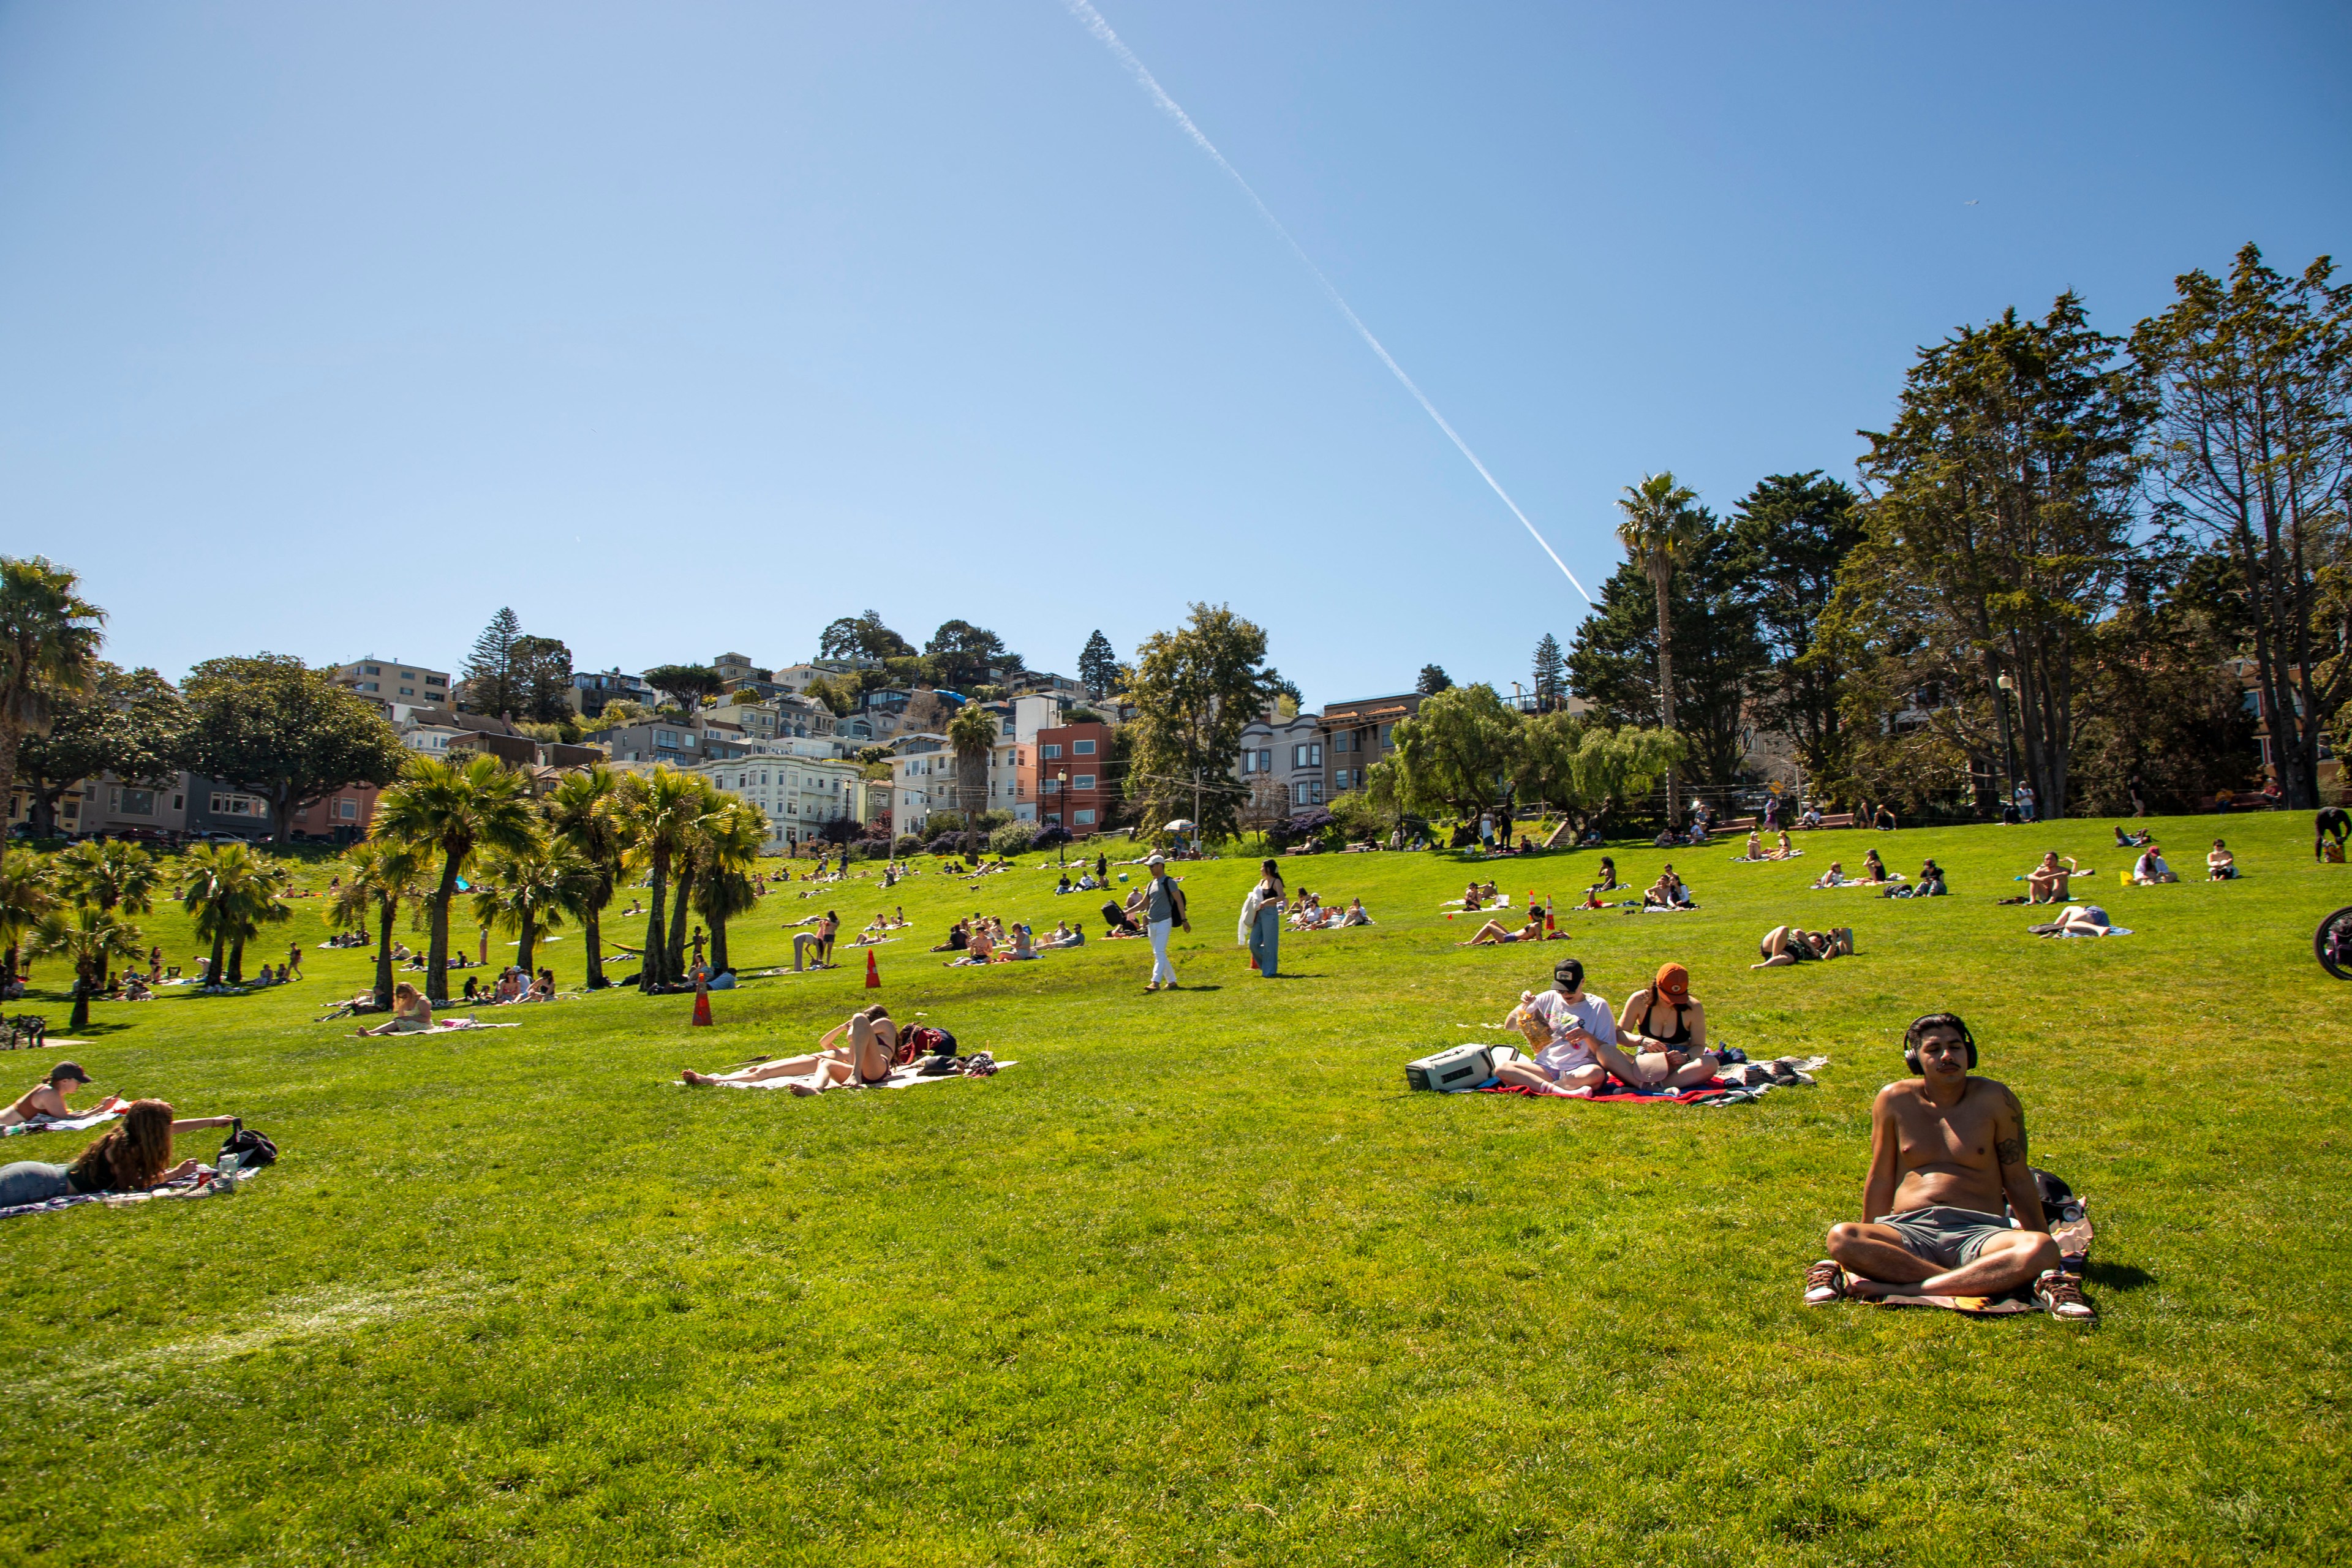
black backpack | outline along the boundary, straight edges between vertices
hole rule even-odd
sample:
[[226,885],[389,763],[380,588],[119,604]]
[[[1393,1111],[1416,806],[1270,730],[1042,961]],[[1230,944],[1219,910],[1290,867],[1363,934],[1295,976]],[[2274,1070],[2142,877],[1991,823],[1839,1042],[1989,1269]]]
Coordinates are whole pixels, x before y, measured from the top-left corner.
[[257,1131],[245,1128],[241,1122],[236,1123],[219,1152],[220,1159],[236,1154],[241,1166],[256,1168],[273,1163],[278,1157],[278,1147],[268,1136]]

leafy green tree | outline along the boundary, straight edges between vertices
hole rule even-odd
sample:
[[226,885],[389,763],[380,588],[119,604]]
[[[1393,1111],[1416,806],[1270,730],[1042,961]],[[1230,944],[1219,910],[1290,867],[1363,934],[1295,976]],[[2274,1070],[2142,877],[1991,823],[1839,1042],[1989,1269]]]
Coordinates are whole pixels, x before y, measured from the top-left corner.
[[[18,752],[24,739],[47,728],[52,701],[60,697],[86,691],[95,680],[104,612],[79,596],[78,574],[42,557],[0,557],[0,802],[9,798],[16,784]],[[0,855],[5,855],[6,834],[0,830]]]
[[84,904],[70,911],[55,910],[39,921],[29,946],[36,954],[62,956],[72,967],[76,977],[68,1030],[77,1034],[89,1027],[90,997],[103,992],[111,963],[118,958],[135,961],[143,956],[143,937],[139,927],[96,905]]
[[1118,661],[1113,646],[1102,631],[1097,628],[1090,636],[1077,661],[1077,678],[1090,695],[1098,700],[1107,697],[1116,689],[1118,677]]
[[2164,516],[2225,556],[2233,573],[2285,804],[2295,810],[2316,806],[2322,740],[2335,713],[2352,695],[2352,612],[2327,593],[2327,574],[2352,566],[2352,287],[2335,283],[2331,260],[2322,256],[2293,279],[2271,268],[2251,243],[2240,250],[2226,281],[2194,269],[2176,279],[2177,303],[2139,324],[2132,339],[2136,365],[2158,390],[2155,470]]
[[597,872],[599,879],[580,910],[586,950],[586,986],[592,990],[605,988],[601,952],[601,921],[616,890],[627,851],[628,838],[617,774],[600,763],[564,774],[544,803],[550,833],[569,842]]
[[643,671],[643,679],[657,689],[682,701],[690,712],[703,698],[716,696],[721,688],[721,680],[715,668],[709,666],[674,664],[655,667]]
[[49,700],[47,730],[25,734],[18,753],[18,777],[29,805],[28,816],[37,834],[55,834],[58,801],[75,784],[110,773],[126,784],[160,784],[178,772],[186,760],[192,716],[181,695],[151,668],[128,672],[104,660],[97,661],[86,690],[58,694]]
[[1811,778],[1835,779],[1845,772],[1840,700],[1844,673],[1832,646],[1819,636],[1843,563],[1865,536],[1859,498],[1849,487],[1815,470],[1801,474],[1770,476],[1759,482],[1737,506],[1730,525],[1735,545],[1728,567],[1738,583],[1738,597],[1752,616],[1769,663],[1749,677],[1756,717],[1762,725],[1789,737],[1800,763]]
[[1274,695],[1278,675],[1265,665],[1266,639],[1264,630],[1223,606],[1195,603],[1186,625],[1174,632],[1154,632],[1140,647],[1126,695],[1137,710],[1136,721],[1114,732],[1131,746],[1124,775],[1125,795],[1148,822],[1159,823],[1197,814],[1202,830],[1209,837],[1228,837],[1236,832],[1236,808],[1245,795],[1231,780],[1243,730],[1259,716]]
[[1536,646],[1532,658],[1531,689],[1541,711],[1560,706],[1569,691],[1564,657],[1558,638],[1546,632]]
[[461,761],[414,755],[397,782],[379,795],[370,837],[410,846],[441,859],[439,879],[428,897],[429,934],[426,984],[429,1001],[446,1004],[449,915],[467,861],[478,851],[516,853],[531,846],[538,834],[526,779],[485,753]]
[[1392,727],[1392,754],[1402,800],[1408,810],[1428,813],[1444,806],[1463,819],[1475,817],[1512,788],[1522,741],[1523,715],[1502,701],[1490,685],[1450,688],[1426,699],[1413,715]]
[[1415,686],[1416,692],[1424,696],[1431,696],[1451,689],[1454,684],[1440,666],[1433,663],[1423,666]]
[[399,776],[411,753],[375,707],[296,657],[264,654],[249,658],[219,658],[196,665],[185,688],[192,714],[186,764],[192,771],[266,800],[272,813],[272,842],[286,843],[296,813],[337,791],[357,784],[383,785]]
[[[1694,552],[1711,521],[1697,506],[1697,494],[1678,483],[1670,471],[1647,476],[1636,486],[1628,487],[1617,503],[1623,515],[1617,531],[1629,561],[1646,574],[1654,590],[1657,639],[1655,684],[1661,726],[1671,732],[1677,730],[1670,598],[1674,570]],[[1676,773],[1671,767],[1665,774],[1667,816],[1671,820],[1677,816]]]
[[278,861],[241,843],[196,845],[182,854],[178,863],[180,895],[184,910],[194,918],[196,934],[213,943],[206,978],[209,985],[241,984],[244,944],[266,924],[283,922],[291,915],[279,900],[292,881]]
[[[1943,647],[1948,665],[1974,664],[1984,690],[2007,675],[2016,691],[2021,765],[2046,817],[2064,816],[2070,796],[2070,767],[2097,626],[2114,608],[2136,554],[2134,527],[2149,405],[2133,367],[2120,359],[2121,342],[2093,331],[2078,297],[2066,293],[2040,321],[2021,320],[2014,310],[1922,350],[1906,379],[1898,416],[1887,432],[1864,432],[1871,446],[1861,469],[1879,493],[1869,510],[1867,540],[1848,557],[1839,593],[1860,647],[1897,658],[1922,646]],[[2011,708],[2003,700],[1993,705],[2007,753]],[[1885,724],[1885,712],[1866,710],[1856,716],[1864,723]],[[1874,683],[1864,682],[1850,698],[1869,700]]]
[[533,975],[536,946],[542,932],[561,929],[567,916],[576,918],[597,886],[598,870],[562,837],[537,837],[520,848],[492,850],[482,858],[483,881],[476,885],[471,899],[474,915],[482,925],[500,934],[513,933],[518,939],[517,965],[527,977]]
[[[959,805],[966,823],[976,823],[988,803],[989,759],[1001,736],[997,719],[976,702],[967,702],[959,709],[946,727],[946,735],[956,759]],[[976,829],[967,828],[967,853],[977,854],[979,847]]]
[[374,1002],[381,1010],[392,1006],[394,978],[393,951],[394,920],[403,900],[423,901],[417,884],[428,868],[425,855],[416,845],[373,837],[353,846],[344,858],[345,868],[322,913],[337,931],[357,929],[363,933],[373,919],[377,929],[374,986]]
[[911,655],[917,651],[908,640],[886,626],[877,610],[867,609],[856,617],[841,617],[829,624],[819,636],[819,658],[836,659],[856,658],[884,659]]
[[526,635],[515,640],[512,651],[512,669],[516,700],[513,710],[519,718],[541,723],[564,723],[573,719],[570,700],[573,673],[572,657],[567,646],[561,639]]
[[0,986],[16,978],[21,948],[27,936],[59,903],[48,858],[37,854],[19,854],[0,863]]
[[143,847],[117,840],[89,840],[70,847],[56,855],[51,864],[57,889],[66,900],[111,911],[119,908],[127,914],[146,914],[152,910],[153,891],[162,877],[155,858]]
[[662,764],[648,773],[633,773],[623,778],[616,792],[619,810],[628,836],[631,864],[646,869],[652,890],[638,984],[646,991],[683,977],[667,971],[667,908],[674,863],[689,849],[706,807],[702,779]]
[[522,696],[517,670],[516,647],[524,636],[518,617],[510,607],[501,607],[477,640],[460,674],[456,694],[461,706],[475,712],[499,717],[522,711]]
[[675,861],[676,886],[666,946],[666,972],[675,980],[689,976],[686,954],[688,916],[698,885],[712,870],[711,837],[715,818],[728,802],[707,777],[689,775],[696,804],[694,818]]
[[[1731,535],[1702,512],[1699,535],[1684,547],[1670,607],[1676,727],[1688,742],[1675,771],[1708,786],[1728,786],[1739,779],[1748,691],[1766,662],[1753,617],[1741,604],[1742,584]],[[1599,610],[1580,625],[1568,662],[1572,687],[1610,727],[1653,728],[1665,705],[1657,692],[1661,649],[1656,632],[1654,580],[1636,563],[1628,561],[1603,583]]]
[[926,644],[925,652],[941,661],[940,682],[952,689],[965,690],[987,681],[992,670],[1018,670],[1022,666],[1022,658],[1007,649],[999,635],[960,619],[944,622]]

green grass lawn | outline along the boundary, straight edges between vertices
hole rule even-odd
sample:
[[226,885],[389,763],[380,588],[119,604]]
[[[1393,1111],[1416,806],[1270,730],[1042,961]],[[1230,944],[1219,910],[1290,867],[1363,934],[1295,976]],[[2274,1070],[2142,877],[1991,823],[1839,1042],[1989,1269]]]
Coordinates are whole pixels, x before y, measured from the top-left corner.
[[[950,972],[928,952],[952,911],[1099,918],[1032,867],[972,886],[929,872],[898,889],[921,938],[882,948],[880,998],[1020,1065],[992,1079],[819,1098],[672,1088],[675,1071],[795,1050],[865,1000],[862,961],[714,996],[717,1028],[690,1028],[690,999],[614,993],[514,1013],[522,1027],[446,1038],[362,1040],[314,1016],[366,982],[363,954],[308,951],[302,984],[245,997],[100,1005],[82,1059],[104,1089],[168,1097],[185,1115],[237,1111],[284,1151],[238,1197],[1,1220],[0,1345],[16,1410],[0,1444],[0,1560],[11,1563],[2315,1563],[2346,1555],[2351,993],[2312,962],[2312,928],[2352,895],[2347,869],[2311,863],[2306,816],[2155,822],[2178,867],[2225,832],[2248,874],[2237,883],[2122,890],[2106,822],[1814,836],[1793,864],[1731,865],[1737,848],[1616,851],[1637,885],[1673,858],[1705,907],[1680,916],[1563,912],[1573,943],[1465,952],[1438,908],[1468,877],[1453,855],[1294,858],[1291,883],[1367,901],[1375,929],[1286,940],[1283,980],[1256,979],[1232,932],[1253,859],[1190,868],[1196,931],[1177,943],[1183,991],[1146,996],[1147,944],[1100,942],[1033,964]],[[2091,1197],[2099,1327],[1800,1304],[1801,1278],[1830,1222],[1857,1215],[1871,1096],[1899,1071],[1901,1026],[1939,1007],[1958,1009],[2028,1110],[2034,1156]],[[1718,1110],[1403,1093],[1403,1061],[1476,1032],[1571,952],[1614,1003],[1666,958],[1686,963],[1717,1034],[1754,1054],[1825,1053],[1820,1085]],[[2128,938],[2047,943],[1995,900],[2043,847],[2079,854]],[[1956,896],[1901,902],[1804,885],[1874,842],[1904,871],[1935,854]],[[1856,959],[1751,973],[1758,937],[1780,921],[1856,928]],[[1494,863],[1505,889],[1577,896],[1594,855]],[[739,963],[787,957],[796,887],[736,930]],[[853,930],[882,905],[871,883],[824,897]],[[142,922],[175,958],[198,949],[174,910]],[[6,1158],[69,1158],[77,1138],[9,1140]],[[581,977],[577,937],[544,950],[568,985]],[[318,903],[302,900],[293,931],[319,941]],[[16,1092],[47,1062],[10,1056]]]

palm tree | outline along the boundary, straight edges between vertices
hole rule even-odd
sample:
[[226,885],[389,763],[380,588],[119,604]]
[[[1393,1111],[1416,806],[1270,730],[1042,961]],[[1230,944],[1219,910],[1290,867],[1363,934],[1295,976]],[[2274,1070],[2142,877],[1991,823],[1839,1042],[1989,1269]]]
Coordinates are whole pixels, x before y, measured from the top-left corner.
[[[1675,566],[1696,547],[1705,531],[1705,516],[1696,506],[1697,493],[1679,484],[1670,471],[1646,476],[1638,486],[1629,487],[1617,503],[1625,516],[1616,531],[1628,557],[1643,567],[1654,588],[1658,635],[1658,683],[1662,727],[1670,732],[1675,730],[1671,652],[1669,589]],[[1676,811],[1677,778],[1671,765],[1666,772],[1667,816],[1671,825]]]
[[730,970],[726,925],[730,919],[750,913],[757,899],[747,872],[768,837],[769,826],[764,812],[751,803],[738,799],[724,802],[708,818],[698,847],[698,858],[703,861],[696,889],[695,910],[709,923],[710,933],[710,967],[715,973]]
[[526,779],[486,753],[460,762],[419,756],[408,762],[400,780],[380,795],[370,837],[408,844],[442,858],[441,874],[428,902],[430,925],[426,984],[429,1001],[445,1005],[448,998],[447,960],[449,911],[467,860],[476,850],[518,852],[530,846],[537,835]]
[[184,909],[195,918],[196,933],[213,943],[206,982],[211,985],[241,984],[243,943],[265,924],[290,920],[290,910],[277,900],[291,881],[280,864],[241,843],[194,846],[181,857],[181,897]]
[[618,776],[607,766],[600,763],[565,774],[545,802],[549,832],[571,845],[597,871],[596,884],[580,911],[586,948],[586,986],[592,990],[605,987],[601,954],[601,917],[615,893],[628,843],[618,792]]
[[374,991],[377,1007],[386,1010],[392,1005],[394,921],[402,899],[412,896],[415,885],[425,869],[425,858],[414,845],[371,838],[353,847],[347,857],[344,876],[322,914],[336,930],[366,929],[373,914],[378,928]]
[[595,889],[598,873],[595,868],[563,838],[543,837],[520,851],[499,851],[485,858],[485,883],[475,889],[473,912],[485,927],[518,935],[517,965],[528,979],[534,972],[535,948],[541,932],[561,928],[567,914],[576,916]]
[[141,929],[95,904],[83,904],[72,911],[54,910],[41,921],[34,933],[30,947],[35,953],[63,955],[74,967],[76,976],[68,1030],[78,1034],[88,1026],[90,996],[103,990],[110,965],[116,957],[135,961],[144,955]]
[[977,855],[977,826],[980,815],[985,809],[988,789],[988,759],[1001,735],[996,719],[976,701],[966,701],[946,725],[945,734],[954,750],[957,761],[959,805],[965,819],[968,855]]
[[139,845],[111,840],[89,840],[59,852],[52,864],[59,893],[74,903],[93,905],[110,911],[120,906],[126,914],[144,914],[152,911],[152,895],[162,875],[153,857]]
[[[45,733],[50,697],[88,690],[94,680],[104,612],[78,595],[79,574],[38,556],[26,559],[0,556],[0,801],[13,793],[18,749],[26,733]],[[5,833],[0,829],[0,856],[5,856]]]
[[667,974],[666,900],[673,861],[689,844],[704,808],[699,778],[663,765],[647,774],[630,774],[617,791],[633,862],[646,869],[652,893],[638,984],[647,991],[675,976]]
[[698,774],[689,776],[696,801],[694,819],[675,859],[677,879],[665,952],[665,974],[675,981],[687,975],[685,954],[689,909],[697,883],[711,869],[709,836],[712,818],[726,800],[709,780]]
[[12,984],[17,975],[19,949],[27,935],[58,905],[48,858],[37,855],[23,856],[0,863],[0,987]]

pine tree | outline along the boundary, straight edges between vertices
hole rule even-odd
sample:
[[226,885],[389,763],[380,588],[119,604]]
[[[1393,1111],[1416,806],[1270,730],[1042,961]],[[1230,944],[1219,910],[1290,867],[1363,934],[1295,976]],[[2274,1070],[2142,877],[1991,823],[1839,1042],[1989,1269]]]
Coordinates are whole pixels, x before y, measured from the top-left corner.
[[1431,696],[1451,689],[1454,683],[1441,667],[1433,663],[1424,665],[1421,670],[1416,688],[1417,692],[1423,696]]
[[1080,656],[1077,666],[1079,679],[1092,696],[1099,700],[1108,695],[1117,683],[1118,676],[1118,659],[1112,645],[1103,632],[1097,629],[1092,633]]
[[1536,647],[1533,658],[1533,689],[1540,708],[1548,710],[1557,704],[1568,695],[1564,659],[1560,645],[1553,635],[1546,633]]
[[510,607],[502,607],[478,638],[461,677],[466,706],[477,712],[499,715],[515,710],[518,704],[515,657],[516,643],[523,637],[519,619]]

